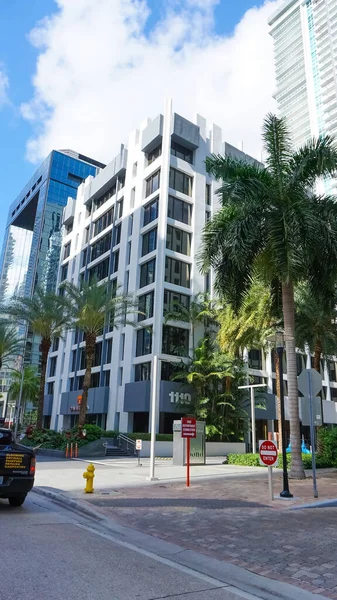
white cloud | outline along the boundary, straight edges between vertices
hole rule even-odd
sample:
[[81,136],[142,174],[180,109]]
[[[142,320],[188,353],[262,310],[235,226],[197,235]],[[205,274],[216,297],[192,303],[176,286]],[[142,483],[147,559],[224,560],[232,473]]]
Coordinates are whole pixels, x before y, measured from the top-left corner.
[[9,86],[9,82],[8,78],[0,63],[0,108],[9,102],[7,93],[8,91]]
[[220,0],[167,0],[167,12],[151,31],[144,30],[150,12],[146,0],[57,0],[58,12],[37,25],[30,35],[30,41],[40,50],[34,80],[34,97],[21,107],[23,116],[31,121],[34,133],[26,149],[31,161],[39,161],[53,148],[71,148],[105,161],[111,160],[121,143],[127,141],[128,134],[147,116],[153,117],[163,110],[165,98],[172,97],[174,110],[191,119],[197,112],[221,126],[228,141],[237,145],[243,139],[245,151],[258,155],[260,147],[260,127],[264,115],[275,108],[273,99],[274,79],[272,40],[268,33],[267,18],[275,9],[280,0],[267,0],[262,7],[249,9],[230,38],[214,34],[214,9]]

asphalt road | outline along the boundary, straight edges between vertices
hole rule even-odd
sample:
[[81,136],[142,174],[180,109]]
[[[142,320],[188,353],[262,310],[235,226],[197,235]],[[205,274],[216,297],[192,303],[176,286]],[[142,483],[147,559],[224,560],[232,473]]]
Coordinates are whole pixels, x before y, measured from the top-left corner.
[[91,600],[155,600],[163,598],[186,600],[228,600],[253,599],[251,595],[236,591],[220,582],[181,566],[175,566],[169,561],[129,547],[125,544],[119,543],[100,525],[32,493],[22,508],[11,508],[5,500],[0,500],[1,563],[0,600]]

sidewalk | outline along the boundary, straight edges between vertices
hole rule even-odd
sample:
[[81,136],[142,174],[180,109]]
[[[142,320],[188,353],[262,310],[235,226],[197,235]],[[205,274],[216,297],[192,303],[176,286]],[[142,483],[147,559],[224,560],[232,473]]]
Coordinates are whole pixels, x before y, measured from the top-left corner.
[[[83,504],[116,521],[123,525],[151,535],[155,539],[162,539],[180,546],[243,568],[249,572],[294,585],[308,591],[337,600],[337,508],[301,508],[315,502],[312,490],[312,480],[290,482],[290,487],[295,499],[290,501],[276,499],[272,503],[268,498],[267,470],[227,466],[218,464],[192,469],[191,488],[185,488],[185,468],[170,467],[166,461],[156,468],[156,475],[162,477],[158,483],[144,482],[148,472],[140,473],[145,467],[139,468],[119,462],[117,466],[109,464],[96,465],[95,494],[91,496],[83,494],[83,478],[79,485],[78,479],[86,464],[82,462],[62,463],[52,469],[47,464],[38,466],[37,484],[62,489],[66,495],[79,499]],[[337,472],[320,472],[318,480],[319,501],[337,499]],[[275,494],[281,490],[282,479],[281,472],[275,471]],[[54,483],[39,483],[47,480],[54,471]],[[178,474],[182,479],[174,481]],[[62,486],[62,479],[68,483]],[[183,469],[183,474],[175,469]],[[128,482],[124,487],[122,481]]]
[[[244,568],[249,571],[273,579],[291,584],[328,598],[337,599],[337,508],[321,508],[292,510],[294,506],[300,507],[314,501],[312,493],[312,480],[291,482],[291,491],[297,498],[293,501],[276,500],[272,502],[268,500],[268,484],[264,477],[243,477],[239,479],[224,479],[193,482],[189,490],[181,483],[161,483],[150,486],[112,490],[101,495],[85,497],[86,501],[105,515],[118,520],[122,524],[190,549]],[[333,473],[318,477],[318,488],[321,495],[320,500],[337,497],[337,475]],[[281,479],[279,475],[275,487],[280,489]]]

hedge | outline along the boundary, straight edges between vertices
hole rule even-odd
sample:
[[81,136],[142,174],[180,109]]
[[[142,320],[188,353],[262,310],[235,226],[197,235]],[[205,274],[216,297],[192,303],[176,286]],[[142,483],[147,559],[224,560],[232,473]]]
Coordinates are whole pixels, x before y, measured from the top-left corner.
[[[262,466],[259,461],[259,454],[228,454],[228,464],[243,466],[251,466],[258,467]],[[329,468],[337,466],[331,461],[327,460],[325,456],[316,455],[316,468]],[[312,456],[308,454],[302,454],[302,458],[304,469],[312,469]],[[287,455],[287,465],[289,469],[291,466],[291,455],[289,452]],[[278,462],[278,468],[282,470],[282,458],[280,455]]]

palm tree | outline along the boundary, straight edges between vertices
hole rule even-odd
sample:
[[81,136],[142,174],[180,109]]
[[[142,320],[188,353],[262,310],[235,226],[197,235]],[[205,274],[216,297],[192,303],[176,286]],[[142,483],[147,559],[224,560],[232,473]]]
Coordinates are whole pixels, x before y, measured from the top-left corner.
[[[267,285],[255,274],[251,279],[250,285],[243,297],[241,305],[237,314],[229,303],[225,303],[217,317],[219,323],[218,342],[221,350],[229,352],[233,356],[240,356],[244,348],[248,350],[257,349],[265,351],[270,349],[270,340],[282,325],[282,317],[279,296],[279,286],[276,281],[271,285]],[[277,411],[278,427],[279,451],[282,452],[282,430],[280,396],[281,389],[279,356],[275,351],[274,355],[276,378]]]
[[329,289],[322,290],[320,294],[313,294],[307,282],[304,282],[295,288],[296,314],[295,313],[296,334],[296,343],[300,349],[305,350],[306,344],[314,355],[314,369],[320,373],[320,361],[322,357],[337,355],[337,291],[334,287],[334,293],[330,298]]
[[85,334],[85,361],[86,365],[83,386],[79,415],[79,428],[84,426],[86,418],[88,394],[91,383],[91,374],[94,361],[96,341],[98,336],[102,335],[104,327],[109,319],[115,328],[129,324],[135,327],[135,322],[128,319],[128,315],[135,315],[138,311],[133,298],[129,295],[112,291],[109,282],[100,284],[96,281],[84,282],[80,288],[67,281],[64,285],[65,297],[68,301],[71,307],[74,326]]
[[[39,393],[40,382],[37,370],[34,366],[29,365],[24,368],[22,387],[22,405],[21,403],[22,414],[24,414],[27,401],[30,402],[36,403]],[[12,370],[10,373],[11,383],[8,392],[8,399],[17,401],[20,395],[22,372],[17,370]],[[18,419],[19,415],[17,415]]]
[[32,298],[24,297],[14,297],[11,303],[2,309],[5,313],[15,319],[18,324],[24,325],[28,324],[33,334],[39,336],[41,339],[40,349],[41,353],[40,366],[40,385],[37,410],[37,429],[42,429],[44,397],[47,361],[53,338],[61,337],[64,330],[70,326],[71,322],[71,316],[65,299],[52,292],[44,292],[41,288],[37,288]]
[[23,340],[19,337],[17,328],[16,328],[7,320],[0,320],[0,370],[3,365],[11,359],[12,359],[22,351],[23,345]]
[[165,314],[165,322],[172,321],[178,321],[190,323],[192,335],[192,351],[195,352],[195,339],[196,327],[201,324],[209,324],[213,321],[214,313],[214,305],[208,294],[204,293],[199,293],[191,298],[188,307],[178,302],[172,302]]
[[314,188],[317,178],[332,175],[337,169],[337,153],[332,140],[327,136],[309,142],[296,152],[292,152],[291,141],[285,120],[270,114],[265,119],[263,129],[263,140],[267,158],[265,166],[253,161],[249,162],[225,156],[211,156],[206,161],[207,172],[223,182],[218,191],[222,206],[205,227],[201,257],[202,268],[206,272],[213,266],[216,277],[216,288],[233,303],[235,308],[241,304],[243,294],[249,285],[251,271],[256,269],[267,283],[278,279],[282,286],[282,301],[287,358],[288,392],[292,454],[291,477],[305,478],[302,464],[295,345],[295,326],[294,285],[310,274],[309,270],[313,256],[324,253],[332,269],[337,263],[337,205],[332,197],[319,197],[308,190]]

